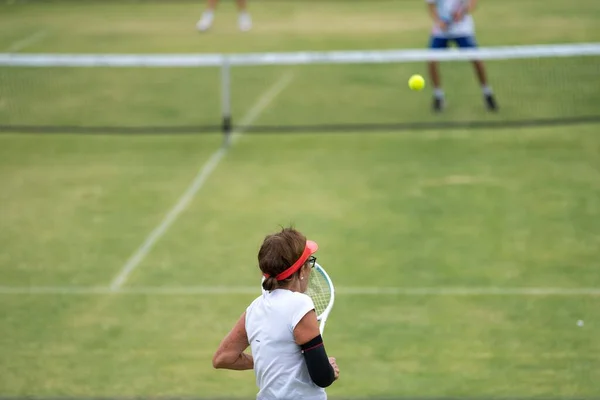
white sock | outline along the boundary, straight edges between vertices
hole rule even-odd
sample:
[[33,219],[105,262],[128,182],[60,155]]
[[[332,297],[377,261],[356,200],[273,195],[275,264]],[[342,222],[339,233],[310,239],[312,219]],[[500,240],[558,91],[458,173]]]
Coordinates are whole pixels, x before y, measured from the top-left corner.
[[443,90],[439,88],[435,88],[434,91],[434,95],[436,98],[443,99],[444,97],[444,92]]
[[214,11],[212,9],[208,9],[203,12],[203,16],[204,16],[208,18],[212,18],[214,15]]
[[484,95],[488,96],[493,94],[492,88],[487,85],[484,86],[482,86],[482,91]]

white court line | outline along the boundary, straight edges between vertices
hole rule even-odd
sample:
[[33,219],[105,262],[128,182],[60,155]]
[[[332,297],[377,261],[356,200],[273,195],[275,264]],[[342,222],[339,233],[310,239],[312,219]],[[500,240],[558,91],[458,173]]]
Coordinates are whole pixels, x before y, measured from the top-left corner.
[[[413,288],[391,287],[340,287],[336,289],[336,294],[354,296],[364,295],[369,296],[376,295],[409,296],[600,296],[600,288],[520,287],[427,287]],[[0,295],[47,295],[51,294],[66,295],[97,295],[116,294],[139,295],[228,295],[237,294],[242,295],[249,294],[260,295],[260,285],[254,286],[205,286],[171,287],[127,287],[114,290],[108,287],[80,286],[40,286],[22,287],[0,286]]]
[[[150,234],[142,244],[128,260],[114,279],[109,287],[113,291],[118,290],[126,281],[129,276],[132,272],[146,256],[153,246],[162,236],[176,219],[179,215],[189,204],[195,195],[202,187],[208,178],[228,151],[228,147],[222,147],[217,150],[201,168],[190,185],[162,221]],[[279,79],[263,94],[240,122],[242,127],[251,125],[255,120],[268,106],[274,99],[292,80],[294,76],[292,72],[288,72]],[[232,142],[238,138],[243,132],[243,127],[239,130],[232,132]]]
[[18,52],[31,45],[41,40],[47,36],[47,31],[40,30],[26,37],[11,44],[5,51],[8,53],[14,53]]
[[[600,288],[569,288],[549,287],[545,288],[541,287],[432,287],[410,288],[388,287],[348,287],[339,289],[343,294],[356,295],[406,295],[410,296],[414,295],[471,296],[492,296],[496,295],[503,296],[517,295],[530,296],[561,295],[600,295]],[[336,287],[336,294],[339,292]]]
[[294,77],[294,72],[289,71],[284,75],[266,92],[261,97],[255,105],[240,122],[241,129],[232,132],[232,143],[236,142],[243,132],[244,128],[252,124],[256,119],[268,106],[274,99],[280,93],[291,83]]

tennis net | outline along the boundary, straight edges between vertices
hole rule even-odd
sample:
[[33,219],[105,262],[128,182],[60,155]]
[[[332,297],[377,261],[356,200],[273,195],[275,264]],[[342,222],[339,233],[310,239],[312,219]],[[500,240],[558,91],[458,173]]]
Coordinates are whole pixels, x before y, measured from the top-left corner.
[[[363,130],[563,124],[600,121],[600,42],[579,44],[495,47],[472,50],[414,50],[311,52],[245,54],[172,54],[156,55],[92,54],[0,54],[0,130],[14,132],[162,132],[166,133],[230,131],[237,128],[250,132],[319,131],[345,131]],[[431,110],[431,85],[421,92],[411,92],[407,86],[408,76],[417,73],[426,76],[426,62],[439,60],[447,103],[444,113],[434,114]],[[238,122],[268,88],[281,76],[290,76],[289,83],[250,126],[239,126]],[[499,103],[499,112],[491,113],[486,110],[472,68],[468,62],[475,59],[485,61],[490,83]]]

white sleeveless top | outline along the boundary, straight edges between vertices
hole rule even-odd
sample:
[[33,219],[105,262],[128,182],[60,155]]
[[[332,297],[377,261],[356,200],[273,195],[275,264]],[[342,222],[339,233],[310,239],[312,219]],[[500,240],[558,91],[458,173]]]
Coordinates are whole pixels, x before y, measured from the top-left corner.
[[307,313],[315,308],[312,299],[305,294],[284,289],[277,289],[271,292],[267,292],[254,300],[246,310],[246,316],[245,325],[254,360],[254,368],[258,389],[257,400],[290,400],[294,399],[315,400],[325,400],[327,397],[324,389],[319,387],[312,382],[301,349],[295,342],[293,332],[296,325]]

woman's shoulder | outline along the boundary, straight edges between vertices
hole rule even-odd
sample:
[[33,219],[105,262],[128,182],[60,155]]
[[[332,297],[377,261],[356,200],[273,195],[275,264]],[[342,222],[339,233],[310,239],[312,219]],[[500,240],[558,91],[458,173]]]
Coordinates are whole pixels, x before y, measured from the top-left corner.
[[256,304],[262,302],[264,298],[265,295],[263,294],[257,297],[247,306],[247,310],[251,310]]
[[275,290],[273,291],[264,293],[257,297],[248,305],[247,310],[248,311],[260,304],[265,304],[265,306],[272,305],[270,306],[277,305],[288,307],[292,307],[296,306],[300,307],[313,304],[312,298],[304,293],[287,290]]
[[312,298],[306,294],[305,293],[297,292],[287,292],[289,293],[288,297],[290,303],[300,306],[308,305],[312,305],[313,303]]
[[252,304],[263,301],[267,300],[277,304],[282,304],[284,303],[288,305],[298,304],[300,305],[310,303],[312,303],[312,298],[304,293],[298,292],[282,289],[278,289],[271,292],[265,293],[254,300]]

